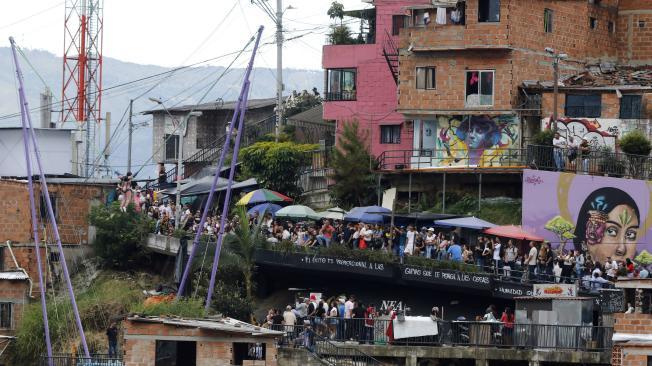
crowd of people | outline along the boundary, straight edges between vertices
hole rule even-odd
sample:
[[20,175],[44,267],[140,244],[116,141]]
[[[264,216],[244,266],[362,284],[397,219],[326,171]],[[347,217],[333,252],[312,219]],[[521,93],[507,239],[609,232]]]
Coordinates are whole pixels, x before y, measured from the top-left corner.
[[[295,221],[275,219],[271,213],[263,213],[261,218],[256,212],[248,216],[251,224],[260,223],[262,231],[270,243],[290,242],[298,247],[312,248],[327,247],[338,244],[353,250],[376,250],[392,253],[398,258],[417,256],[442,261],[452,261],[476,266],[483,271],[495,274],[505,280],[535,282],[578,283],[587,289],[595,291],[600,288],[609,286],[619,277],[649,277],[649,272],[644,267],[638,268],[630,258],[618,261],[608,257],[604,263],[593,260],[590,255],[576,250],[564,250],[554,249],[547,243],[530,242],[526,248],[518,241],[480,235],[471,243],[455,231],[441,230],[432,227],[394,226],[347,222],[341,220]],[[175,228],[176,209],[181,209],[179,228],[191,233],[201,232],[209,237],[215,237],[220,230],[221,216],[210,214],[200,228],[201,210],[193,210],[192,205],[186,204],[179,208],[174,204],[157,196],[157,191],[142,191],[133,180],[133,175],[129,172],[121,177],[116,192],[122,211],[132,203],[136,212],[145,213],[156,222],[155,233],[165,235],[173,235]],[[229,233],[238,223],[238,215],[234,215],[225,221],[225,233]]]
[[[268,312],[264,321],[260,325],[267,328],[285,332],[289,339],[297,346],[304,346],[310,349],[314,344],[316,336],[326,339],[342,341],[354,341],[364,344],[374,344],[378,342],[395,343],[393,322],[400,314],[405,315],[406,310],[395,309],[391,306],[384,310],[379,309],[372,303],[365,304],[354,295],[347,296],[343,295],[326,299],[319,299],[312,295],[305,298],[298,298],[294,304],[288,304],[284,311],[272,308]],[[488,322],[498,326],[501,334],[501,343],[507,345],[512,344],[515,316],[512,308],[506,307],[502,313],[498,313],[495,305],[490,305],[483,315],[475,316],[475,322]],[[443,333],[447,331],[449,338],[454,337],[456,342],[463,342],[465,337],[468,342],[469,334],[456,334],[452,337],[450,329],[445,331],[446,323],[440,314],[439,307],[434,306],[429,315],[430,320],[438,323],[438,327],[442,327],[439,338],[428,340],[434,342],[442,342],[444,337]],[[462,327],[468,329],[467,318],[458,316],[455,320]]]

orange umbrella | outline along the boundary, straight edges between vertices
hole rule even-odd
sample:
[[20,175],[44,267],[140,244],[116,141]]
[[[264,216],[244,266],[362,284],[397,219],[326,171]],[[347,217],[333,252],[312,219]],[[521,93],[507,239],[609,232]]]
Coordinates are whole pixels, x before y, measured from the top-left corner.
[[522,229],[521,226],[511,225],[506,225],[502,226],[498,226],[484,230],[484,234],[515,239],[520,240],[527,240],[540,242],[544,241],[544,238],[538,236],[530,233]]

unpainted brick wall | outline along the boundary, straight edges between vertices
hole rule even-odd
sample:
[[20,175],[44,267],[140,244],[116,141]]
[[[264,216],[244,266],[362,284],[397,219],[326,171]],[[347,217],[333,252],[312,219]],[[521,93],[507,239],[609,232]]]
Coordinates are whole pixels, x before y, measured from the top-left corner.
[[[88,243],[88,216],[93,203],[104,203],[104,194],[114,187],[105,187],[93,185],[69,184],[49,184],[48,188],[51,195],[55,197],[58,221],[57,222],[62,243],[67,244]],[[27,186],[25,182],[6,180],[0,180],[0,243],[9,240],[18,243],[26,243],[33,242],[33,236]],[[37,208],[37,217],[41,222],[40,213],[40,184],[35,184],[35,197]],[[49,243],[53,241],[53,231],[51,226],[48,222],[45,234]],[[42,230],[38,233],[43,241],[44,234]]]

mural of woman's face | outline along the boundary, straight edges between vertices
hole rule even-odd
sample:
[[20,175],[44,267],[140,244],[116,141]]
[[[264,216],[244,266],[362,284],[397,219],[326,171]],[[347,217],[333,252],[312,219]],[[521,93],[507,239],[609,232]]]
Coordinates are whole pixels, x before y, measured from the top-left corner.
[[617,261],[622,261],[628,258],[633,258],[636,252],[637,240],[639,233],[639,219],[636,215],[636,211],[630,206],[625,204],[621,204],[612,209],[607,216],[606,221],[592,224],[590,217],[587,226],[587,232],[588,250],[591,256],[597,261],[604,262],[608,256]]
[[466,143],[469,149],[477,149],[484,148],[485,139],[487,138],[487,135],[491,128],[489,124],[485,123],[472,123],[466,136]]

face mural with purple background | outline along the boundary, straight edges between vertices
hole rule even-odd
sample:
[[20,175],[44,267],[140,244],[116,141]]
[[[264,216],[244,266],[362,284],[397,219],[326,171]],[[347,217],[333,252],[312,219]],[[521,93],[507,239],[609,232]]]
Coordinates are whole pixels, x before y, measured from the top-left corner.
[[523,182],[522,222],[524,229],[543,237],[552,243],[552,247],[567,250],[578,250],[591,256],[594,261],[604,262],[608,257],[618,261],[634,257],[643,250],[651,251],[652,245],[649,241],[652,237],[652,216],[650,211],[652,196],[652,183],[640,180],[614,178],[530,170],[524,170]]

